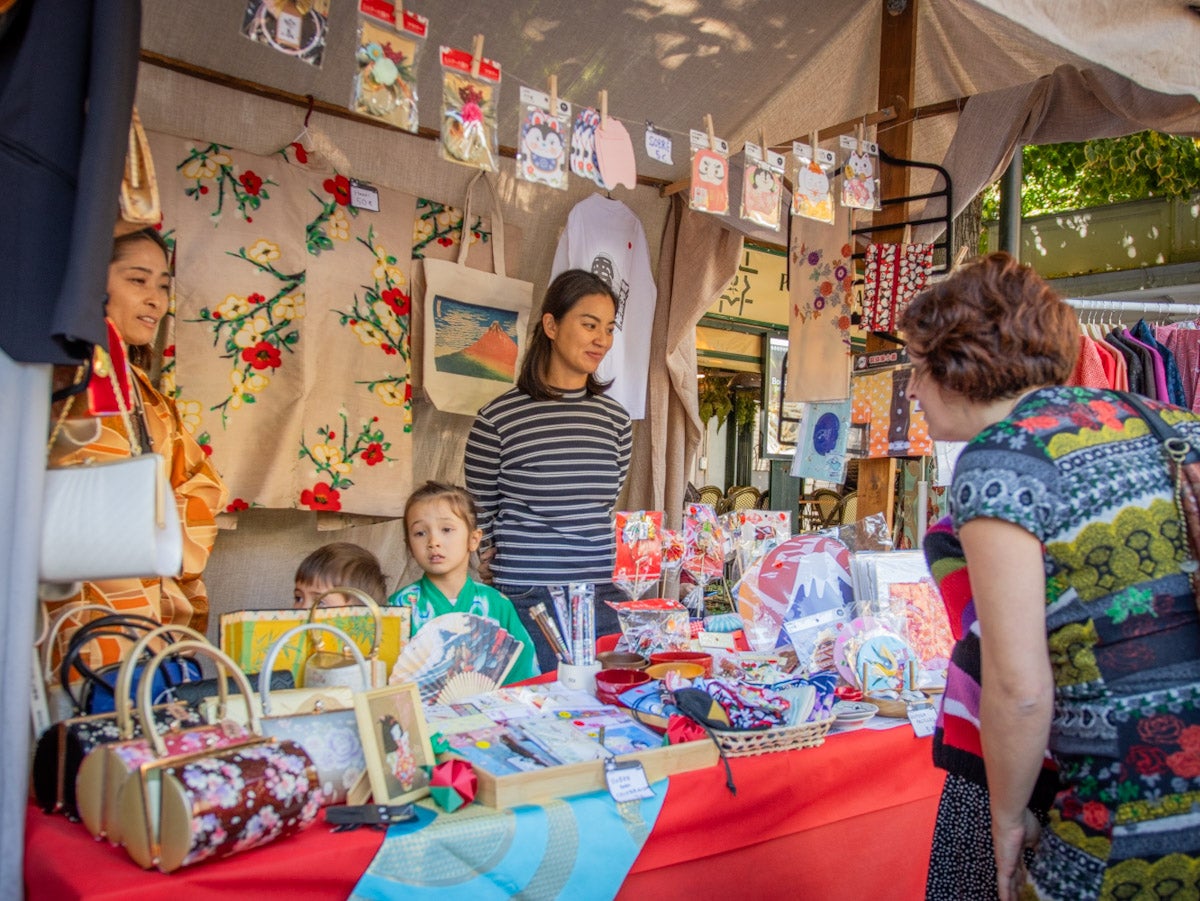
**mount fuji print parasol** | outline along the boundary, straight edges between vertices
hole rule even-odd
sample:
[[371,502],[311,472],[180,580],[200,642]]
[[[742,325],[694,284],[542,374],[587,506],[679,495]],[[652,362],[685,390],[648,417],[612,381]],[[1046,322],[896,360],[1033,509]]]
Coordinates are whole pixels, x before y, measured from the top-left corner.
[[423,703],[449,703],[494,689],[502,683],[523,649],[523,644],[495,621],[488,618],[466,613],[450,613],[434,618],[424,625],[407,645],[397,661],[389,679],[390,684],[411,682],[418,686]]
[[853,592],[849,569],[850,554],[846,545],[837,539],[815,535],[799,535],[788,539],[767,553],[760,563],[750,565],[737,590],[738,612],[748,630],[763,633],[763,644],[769,637],[776,646],[787,643],[787,636],[780,634],[784,623],[800,621],[813,627],[846,620],[853,598]]

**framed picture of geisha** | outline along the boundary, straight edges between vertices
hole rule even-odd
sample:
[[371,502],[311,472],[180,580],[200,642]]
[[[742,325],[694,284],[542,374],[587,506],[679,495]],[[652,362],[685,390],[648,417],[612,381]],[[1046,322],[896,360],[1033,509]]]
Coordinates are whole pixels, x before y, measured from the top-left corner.
[[430,795],[429,770],[436,762],[432,749],[418,689],[415,683],[403,683],[355,694],[355,710],[374,804],[402,804]]

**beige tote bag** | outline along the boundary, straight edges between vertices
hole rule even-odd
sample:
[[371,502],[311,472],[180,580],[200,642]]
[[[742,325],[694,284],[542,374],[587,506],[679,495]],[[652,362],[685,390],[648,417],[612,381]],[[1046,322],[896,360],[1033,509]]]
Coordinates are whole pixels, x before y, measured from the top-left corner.
[[[475,416],[480,407],[513,387],[525,349],[532,295],[532,283],[507,277],[505,271],[503,219],[498,197],[489,175],[481,171],[468,186],[458,262],[430,259],[423,260],[425,283],[424,304],[423,385],[434,406],[441,411]],[[491,194],[492,247],[494,274],[467,267],[466,262],[475,215],[472,205],[473,188],[482,180]]]

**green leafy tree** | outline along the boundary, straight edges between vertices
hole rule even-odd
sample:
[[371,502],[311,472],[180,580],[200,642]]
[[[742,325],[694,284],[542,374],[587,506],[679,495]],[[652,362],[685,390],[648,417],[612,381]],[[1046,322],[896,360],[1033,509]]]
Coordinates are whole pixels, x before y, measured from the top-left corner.
[[[1124,137],[1100,139],[1085,142],[1027,146],[1023,148],[1022,214],[1026,217],[1154,197],[1190,197],[1200,189],[1200,140],[1146,131]],[[999,204],[998,184],[984,192],[983,219],[997,219]]]

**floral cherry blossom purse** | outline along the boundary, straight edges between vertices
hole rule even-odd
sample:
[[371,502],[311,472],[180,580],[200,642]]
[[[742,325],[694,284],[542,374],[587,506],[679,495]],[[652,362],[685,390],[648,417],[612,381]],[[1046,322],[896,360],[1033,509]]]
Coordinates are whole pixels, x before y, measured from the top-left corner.
[[[120,789],[117,814],[122,842],[131,858],[143,868],[155,867],[165,873],[206,860],[220,858],[283,838],[308,828],[317,819],[322,799],[315,767],[307,752],[293,741],[271,739],[256,733],[257,719],[250,715],[251,732],[243,741],[224,747],[171,756],[162,736],[151,736],[155,758],[142,764]],[[171,652],[187,651],[212,657],[235,679],[249,705],[250,687],[245,677],[226,655],[204,642],[186,640],[155,656],[146,668],[151,674]],[[138,693],[139,714],[144,718],[150,717],[150,679],[142,678]]]

